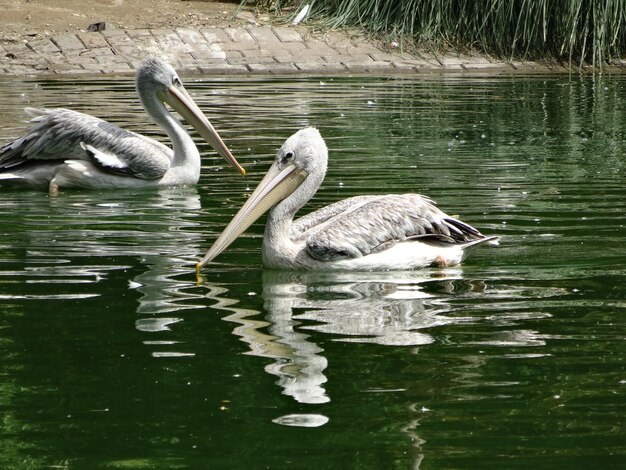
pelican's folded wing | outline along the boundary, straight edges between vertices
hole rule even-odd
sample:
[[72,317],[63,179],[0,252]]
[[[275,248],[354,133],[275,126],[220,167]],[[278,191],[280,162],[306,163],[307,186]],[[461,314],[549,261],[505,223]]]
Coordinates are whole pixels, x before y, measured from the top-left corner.
[[352,205],[342,212],[335,215],[316,229],[311,229],[306,241],[307,251],[311,257],[321,260],[330,260],[361,257],[382,250],[400,241],[418,238],[435,243],[456,244],[484,238],[479,231],[467,224],[446,214],[437,208],[431,200],[416,194],[388,195],[373,197],[361,204]]
[[294,237],[306,236],[305,232],[311,229],[319,229],[321,225],[334,217],[347,211],[352,210],[373,199],[379,196],[366,195],[361,196],[357,196],[341,200],[323,207],[297,219],[293,224],[292,229]]
[[[63,108],[49,109],[26,108],[26,112],[32,117],[30,121],[31,126],[27,134],[0,147],[0,171],[38,160],[91,160],[104,170],[146,179],[158,179],[169,169],[171,158],[171,150],[164,145],[140,135],[120,128],[96,117]],[[112,155],[127,169],[123,172],[119,171],[119,165],[110,166],[107,159],[98,159],[95,154]],[[86,151],[87,147],[94,151]]]

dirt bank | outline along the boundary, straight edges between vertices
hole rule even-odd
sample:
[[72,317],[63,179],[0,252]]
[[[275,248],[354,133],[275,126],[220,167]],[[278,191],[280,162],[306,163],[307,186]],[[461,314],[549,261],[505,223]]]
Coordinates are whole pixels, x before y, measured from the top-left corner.
[[239,1],[215,1],[211,0],[197,1],[167,0],[97,0],[93,1],[77,0],[0,0],[0,40],[11,41],[25,36],[48,35],[85,30],[92,23],[107,21],[119,28],[135,29],[140,28],[162,28],[241,25],[247,21],[245,15],[234,17],[239,5]]

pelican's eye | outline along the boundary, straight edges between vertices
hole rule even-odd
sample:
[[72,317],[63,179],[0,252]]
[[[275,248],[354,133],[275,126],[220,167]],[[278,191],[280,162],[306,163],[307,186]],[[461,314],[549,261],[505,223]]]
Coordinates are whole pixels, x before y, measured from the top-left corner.
[[172,80],[173,85],[175,85],[177,87],[181,87],[182,85],[182,83],[179,77],[175,76]]
[[294,152],[290,151],[288,151],[285,155],[285,160],[288,161],[292,161],[294,158]]

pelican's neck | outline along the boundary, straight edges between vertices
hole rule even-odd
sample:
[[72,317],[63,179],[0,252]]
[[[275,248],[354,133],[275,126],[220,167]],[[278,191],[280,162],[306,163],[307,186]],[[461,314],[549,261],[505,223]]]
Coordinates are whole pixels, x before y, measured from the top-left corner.
[[269,212],[264,235],[263,245],[267,245],[272,247],[277,250],[281,250],[288,246],[293,244],[292,235],[292,226],[295,214],[301,207],[291,207],[285,204],[286,200],[277,205]]
[[165,106],[157,97],[155,93],[138,86],[138,92],[143,105],[146,111],[155,123],[166,132],[171,142],[173,152],[172,167],[183,166],[190,166],[197,169],[199,174],[201,161],[197,147],[179,120],[174,117]]
[[313,196],[321,184],[323,177],[322,173],[321,178],[310,175],[305,180],[292,194],[278,204],[269,212],[263,240],[263,258],[266,266],[275,268],[286,267],[297,267],[297,256],[305,247],[303,241],[293,236],[292,228],[295,215]]

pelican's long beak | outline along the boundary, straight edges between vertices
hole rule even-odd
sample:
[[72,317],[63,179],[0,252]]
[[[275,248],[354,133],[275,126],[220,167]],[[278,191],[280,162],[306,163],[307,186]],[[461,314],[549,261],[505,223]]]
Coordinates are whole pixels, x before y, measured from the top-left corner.
[[288,165],[281,170],[275,162],[265,176],[242,207],[234,217],[202,259],[196,266],[196,272],[200,271],[204,265],[211,261],[223,251],[262,215],[279,202],[294,192],[307,176],[307,172],[292,164]]
[[239,171],[242,175],[246,174],[245,170],[237,161],[212,125],[184,88],[172,85],[161,95],[163,100],[175,109],[216,151],[220,155],[224,158]]

